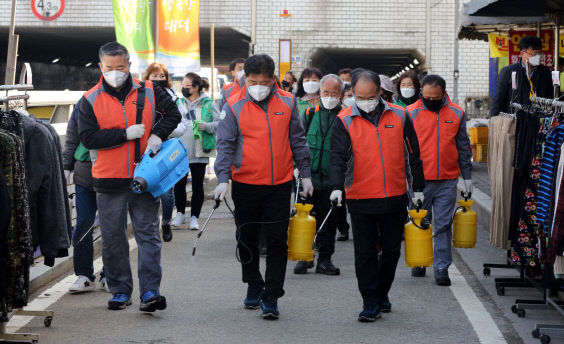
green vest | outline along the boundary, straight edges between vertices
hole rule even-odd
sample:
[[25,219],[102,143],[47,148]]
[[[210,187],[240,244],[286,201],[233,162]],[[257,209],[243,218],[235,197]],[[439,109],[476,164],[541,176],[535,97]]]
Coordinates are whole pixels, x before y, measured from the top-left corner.
[[[306,109],[303,114],[302,119],[306,134],[306,138],[308,142],[311,160],[311,165],[312,183],[315,189],[321,190],[330,188],[329,180],[330,146],[333,125],[342,107],[337,106],[334,110],[327,110],[318,105],[318,106]],[[324,125],[320,126],[323,119]]]
[[[195,120],[193,127],[194,135],[194,139],[202,139],[202,146],[205,151],[210,151],[216,149],[216,138],[214,134],[211,134],[205,131],[200,131],[198,128],[198,124]],[[213,122],[213,100],[211,97],[207,97],[202,100],[201,120],[204,122]],[[184,99],[179,98],[183,102],[186,106],[186,103]]]

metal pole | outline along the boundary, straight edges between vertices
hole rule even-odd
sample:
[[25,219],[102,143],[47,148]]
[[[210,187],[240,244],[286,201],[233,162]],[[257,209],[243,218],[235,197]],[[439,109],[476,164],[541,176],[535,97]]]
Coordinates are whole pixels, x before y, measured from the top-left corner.
[[215,77],[214,73],[215,63],[215,58],[214,47],[215,43],[214,39],[214,24],[211,24],[210,31],[210,45],[211,53],[210,51],[211,63],[211,78],[210,82],[211,86],[211,92],[212,98],[214,97],[215,85]]
[[425,69],[429,75],[431,72],[431,0],[426,0],[426,31],[425,60]]
[[454,45],[453,78],[453,97],[454,103],[459,104],[458,93],[459,66],[459,43],[457,35],[458,28],[459,22],[459,0],[455,0],[455,29]]
[[257,5],[256,0],[251,0],[251,42],[249,48],[249,56],[252,56],[254,53],[254,49],[256,42],[256,19]]
[[555,22],[555,31],[554,38],[555,36],[554,49],[555,49],[554,54],[554,70],[558,72],[559,64],[559,52],[560,40],[559,25],[560,25],[558,17],[556,15]]
[[17,59],[18,44],[19,40],[19,36],[14,34],[15,26],[15,20],[17,0],[12,0],[11,16],[9,32],[8,48],[5,79],[5,85],[11,85],[15,83],[15,79]]

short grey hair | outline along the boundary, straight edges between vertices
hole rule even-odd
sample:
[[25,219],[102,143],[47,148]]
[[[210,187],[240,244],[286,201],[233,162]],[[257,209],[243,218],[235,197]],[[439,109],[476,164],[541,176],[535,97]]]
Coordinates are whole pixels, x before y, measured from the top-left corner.
[[130,60],[130,56],[128,51],[126,47],[119,43],[115,41],[111,42],[109,42],[103,45],[99,48],[99,58],[101,62],[103,56],[125,56],[126,60]]
[[344,81],[337,75],[335,74],[328,74],[321,78],[320,82],[320,86],[322,86],[326,80],[332,79],[338,81],[340,85],[341,91],[343,94],[345,87]]

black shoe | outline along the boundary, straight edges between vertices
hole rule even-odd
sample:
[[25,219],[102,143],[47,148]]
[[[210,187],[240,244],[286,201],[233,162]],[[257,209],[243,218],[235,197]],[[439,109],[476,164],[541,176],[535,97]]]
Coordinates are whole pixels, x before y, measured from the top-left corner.
[[268,298],[268,299],[263,300],[260,304],[263,313],[262,314],[263,319],[270,320],[278,320],[279,318],[279,311],[277,305],[277,299]]
[[167,242],[171,241],[173,237],[170,224],[163,224],[162,227],[162,236],[164,241]]
[[315,272],[318,273],[328,275],[340,275],[340,269],[334,266],[331,260],[327,260],[322,262],[318,261]]
[[363,311],[359,314],[358,319],[361,322],[373,322],[381,317],[381,311],[379,306],[375,304],[365,304],[363,308]]
[[259,255],[262,256],[266,256],[267,254],[267,247],[265,246],[259,246]]
[[380,309],[382,313],[390,313],[392,308],[392,304],[391,304],[388,299],[380,304]]
[[426,268],[424,267],[415,267],[417,268],[412,268],[411,273],[412,276],[415,277],[424,277],[426,273]]
[[446,269],[440,269],[436,271],[435,276],[435,280],[437,285],[442,286],[449,286],[451,285],[451,281],[448,274],[448,270]]
[[260,306],[261,301],[264,290],[262,286],[258,286],[252,285],[249,284],[247,291],[247,295],[244,301],[244,307],[247,309],[258,309]]
[[339,233],[336,240],[339,241],[348,241],[349,239],[349,235],[348,231],[346,232],[339,232]]
[[294,273],[297,274],[306,274],[308,269],[315,267],[313,261],[309,262],[305,261],[298,261],[298,262],[294,268]]

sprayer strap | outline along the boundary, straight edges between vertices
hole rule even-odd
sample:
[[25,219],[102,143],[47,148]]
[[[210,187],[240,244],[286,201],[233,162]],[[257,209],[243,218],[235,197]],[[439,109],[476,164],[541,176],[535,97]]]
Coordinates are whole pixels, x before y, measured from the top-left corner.
[[[141,80],[140,87],[137,91],[137,100],[136,105],[137,109],[136,118],[136,124],[142,124],[143,111],[145,102],[145,82]],[[141,159],[140,146],[140,139],[135,139],[135,164],[139,163]]]

